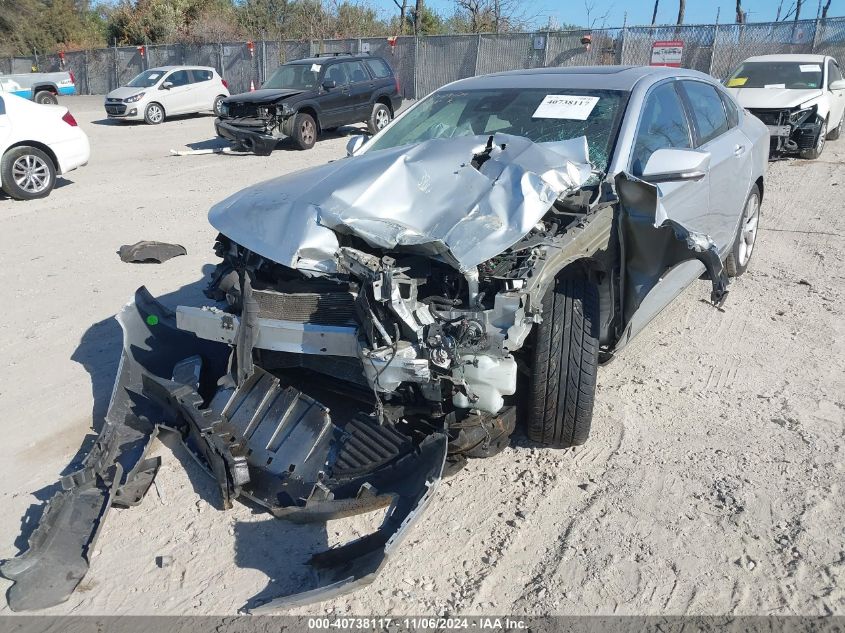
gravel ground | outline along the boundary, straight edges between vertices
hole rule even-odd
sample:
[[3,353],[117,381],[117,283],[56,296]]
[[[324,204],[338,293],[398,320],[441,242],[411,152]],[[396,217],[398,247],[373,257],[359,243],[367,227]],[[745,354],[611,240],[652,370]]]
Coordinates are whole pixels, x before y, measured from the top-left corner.
[[[585,446],[565,451],[542,450],[519,438],[497,458],[475,461],[446,481],[400,552],[371,586],[353,594],[293,613],[418,614],[845,614],[845,503],[842,450],[845,443],[845,241],[845,141],[830,143],[820,161],[785,161],[770,165],[758,244],[750,271],[733,285],[723,312],[708,305],[709,283],[696,282],[613,362],[600,371],[593,435]],[[120,351],[120,329],[112,317],[142,283],[172,307],[201,300],[199,281],[215,260],[211,248],[216,232],[206,223],[207,208],[229,194],[270,177],[343,156],[346,138],[337,134],[304,153],[286,147],[268,158],[218,155],[171,157],[168,149],[213,142],[211,117],[187,117],[156,127],[108,124],[98,98],[77,97],[64,100],[92,139],[91,164],[71,174],[47,200],[23,203],[0,199],[0,275],[4,312],[0,325],[0,505],[0,559],[15,555],[58,480],[89,447],[108,402]],[[173,438],[164,435],[153,450],[164,462],[155,485],[139,508],[112,511],[96,545],[89,574],[68,601],[46,613],[103,614],[234,614],[240,608],[308,584],[308,554],[372,529],[378,517],[360,517],[317,526],[287,524],[242,503],[225,513],[217,510],[216,485],[191,461]],[[159,266],[121,264],[117,247],[143,239],[181,243],[189,254]],[[171,555],[173,563],[161,570],[154,559]]]

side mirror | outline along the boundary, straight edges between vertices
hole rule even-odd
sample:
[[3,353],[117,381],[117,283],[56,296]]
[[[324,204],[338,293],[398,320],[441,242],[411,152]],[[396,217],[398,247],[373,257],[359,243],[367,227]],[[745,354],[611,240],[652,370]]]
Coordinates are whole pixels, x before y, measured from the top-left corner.
[[324,89],[329,90],[335,88],[337,84],[334,80],[325,80],[322,85]]
[[650,156],[642,173],[641,179],[652,184],[672,182],[700,180],[706,176],[709,167],[711,156],[709,152],[687,149],[664,148],[656,151]]
[[829,85],[829,90],[845,90],[845,79],[842,79],[833,81]]
[[169,81],[165,81],[161,86],[161,89],[165,90],[169,90],[173,87],[173,83]]
[[346,150],[347,156],[352,156],[361,147],[365,144],[368,139],[367,135],[357,135],[350,138],[346,146]]

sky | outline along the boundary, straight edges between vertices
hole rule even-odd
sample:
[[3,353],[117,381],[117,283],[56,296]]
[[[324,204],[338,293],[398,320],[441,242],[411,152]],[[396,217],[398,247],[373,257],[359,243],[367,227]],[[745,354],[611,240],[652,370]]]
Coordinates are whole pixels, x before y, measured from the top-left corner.
[[[607,14],[607,27],[620,27],[627,12],[627,25],[639,25],[650,24],[654,4],[652,0],[586,0],[594,6],[591,19],[598,17],[596,28],[601,27],[602,17]],[[535,25],[545,25],[550,17],[558,24],[572,23],[586,26],[585,0],[523,0],[526,15],[537,15],[534,21]],[[718,10],[721,6],[720,23],[734,22],[736,0],[687,0],[685,23],[715,23]],[[780,0],[743,0],[742,6],[748,12],[748,22],[774,21]],[[677,19],[678,0],[661,0],[656,23],[675,23]],[[427,4],[442,14],[451,14],[455,6],[454,0],[426,0]],[[818,10],[818,0],[805,0],[802,17],[815,18]],[[833,0],[828,13],[829,17],[845,15],[845,0]],[[370,0],[387,14],[398,13],[392,0]],[[783,0],[784,12],[793,4],[795,0]]]

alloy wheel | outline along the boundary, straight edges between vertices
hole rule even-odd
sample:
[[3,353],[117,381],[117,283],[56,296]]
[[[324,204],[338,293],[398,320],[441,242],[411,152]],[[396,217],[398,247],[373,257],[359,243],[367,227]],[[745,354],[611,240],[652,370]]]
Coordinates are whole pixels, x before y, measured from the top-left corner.
[[301,132],[301,138],[303,142],[309,145],[314,141],[315,137],[315,126],[311,121],[306,119],[301,124],[300,130]]
[[148,108],[148,115],[151,122],[157,123],[161,122],[163,118],[163,111],[159,106],[155,105],[149,105]]
[[381,108],[377,110],[375,118],[376,128],[378,130],[380,130],[387,126],[390,121],[389,113],[385,108]]
[[759,212],[760,204],[759,197],[755,194],[750,197],[747,202],[743,214],[738,256],[739,263],[742,267],[746,266],[751,257],[756,242],[759,220]]
[[49,168],[45,161],[36,155],[27,154],[18,158],[14,163],[12,167],[12,172],[13,178],[18,187],[30,194],[37,194],[43,192],[49,187],[51,178]]

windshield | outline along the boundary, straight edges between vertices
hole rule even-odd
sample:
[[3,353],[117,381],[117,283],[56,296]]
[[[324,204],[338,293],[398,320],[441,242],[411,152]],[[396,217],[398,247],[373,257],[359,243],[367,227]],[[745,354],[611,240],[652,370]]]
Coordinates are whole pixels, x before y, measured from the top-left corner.
[[262,86],[265,89],[292,89],[301,90],[312,89],[317,86],[319,74],[321,67],[319,64],[289,64],[278,67]]
[[822,63],[816,62],[745,62],[734,72],[726,82],[726,86],[730,88],[764,88],[797,89],[816,89],[822,87]]
[[132,79],[127,85],[128,87],[141,88],[146,88],[154,86],[161,78],[164,73],[163,71],[151,70],[143,72]]
[[628,93],[616,91],[542,88],[544,89],[508,89],[435,92],[386,130],[380,138],[371,143],[368,152],[438,138],[450,138],[472,135],[502,133],[525,137],[535,142],[559,141],[586,136],[593,166],[600,171],[606,171]]

